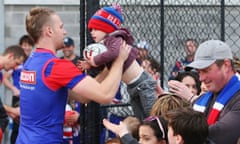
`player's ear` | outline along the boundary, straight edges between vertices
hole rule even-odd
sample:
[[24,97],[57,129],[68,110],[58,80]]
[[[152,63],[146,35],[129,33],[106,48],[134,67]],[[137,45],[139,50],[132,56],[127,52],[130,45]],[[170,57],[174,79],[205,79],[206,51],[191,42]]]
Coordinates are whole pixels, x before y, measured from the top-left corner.
[[51,26],[47,26],[43,29],[45,30],[45,34],[49,36],[52,35],[53,32]]

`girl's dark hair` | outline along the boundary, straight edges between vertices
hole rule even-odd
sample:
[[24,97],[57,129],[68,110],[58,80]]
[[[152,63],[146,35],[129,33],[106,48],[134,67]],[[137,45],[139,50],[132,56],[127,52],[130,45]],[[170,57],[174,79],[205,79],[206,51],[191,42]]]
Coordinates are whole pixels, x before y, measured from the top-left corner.
[[201,81],[199,80],[199,76],[197,72],[192,70],[193,71],[182,71],[178,72],[178,74],[175,78],[175,80],[182,82],[183,79],[187,76],[189,76],[193,78],[196,83],[197,93],[197,95],[199,95],[201,91]]
[[[145,119],[143,121],[141,125],[142,126],[148,126],[152,128],[154,132],[155,135],[159,141],[162,140],[166,140],[164,141],[168,142],[167,132],[168,134],[167,126],[168,128],[167,119],[166,121],[163,117],[159,116],[161,117],[154,116],[150,116]],[[163,130],[163,132],[159,125],[158,120],[159,120],[162,126]]]

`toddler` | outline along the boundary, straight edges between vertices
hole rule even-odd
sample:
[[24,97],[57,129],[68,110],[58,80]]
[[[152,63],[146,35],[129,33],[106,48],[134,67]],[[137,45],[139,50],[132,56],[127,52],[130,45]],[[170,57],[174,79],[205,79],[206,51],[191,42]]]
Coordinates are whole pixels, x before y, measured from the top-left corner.
[[[78,67],[83,70],[91,68],[89,66],[96,67],[105,65],[109,68],[113,60],[118,56],[120,47],[123,40],[130,46],[134,45],[133,44],[134,40],[132,36],[128,30],[120,27],[123,22],[122,9],[119,5],[114,5],[110,7],[104,7],[100,9],[93,15],[89,21],[88,25],[88,29],[91,31],[91,35],[93,39],[96,43],[103,43],[107,47],[107,51],[95,56],[91,56],[85,61],[80,61]],[[122,76],[122,81],[127,84],[128,92],[130,96],[130,102],[132,106],[135,116],[139,118],[139,119],[143,119],[148,116],[151,109],[156,99],[155,91],[156,85],[156,81],[140,66],[136,60],[137,54],[138,52],[136,48],[132,47],[131,51],[127,59],[124,64]]]

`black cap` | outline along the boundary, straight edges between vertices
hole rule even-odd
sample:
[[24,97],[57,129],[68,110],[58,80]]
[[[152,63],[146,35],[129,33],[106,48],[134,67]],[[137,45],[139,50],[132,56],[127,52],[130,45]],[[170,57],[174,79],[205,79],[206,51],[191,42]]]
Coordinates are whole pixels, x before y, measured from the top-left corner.
[[69,46],[74,45],[74,43],[73,39],[69,37],[65,37],[64,40],[64,42],[65,46]]

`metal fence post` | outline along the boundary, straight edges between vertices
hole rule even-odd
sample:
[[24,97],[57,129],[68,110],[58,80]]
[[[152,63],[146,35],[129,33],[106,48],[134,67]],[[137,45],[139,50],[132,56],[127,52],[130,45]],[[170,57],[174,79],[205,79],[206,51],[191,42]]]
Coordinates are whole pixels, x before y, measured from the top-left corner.
[[221,0],[221,40],[224,41],[225,41],[225,0]]
[[161,49],[160,54],[160,60],[161,64],[160,62],[161,67],[160,71],[161,75],[161,86],[164,87],[164,60],[165,62],[164,57],[164,38],[165,40],[164,35],[164,0],[161,0],[160,9],[161,7],[160,14],[161,12],[160,16],[161,20],[160,29],[160,36],[161,34],[160,39],[160,45]]

